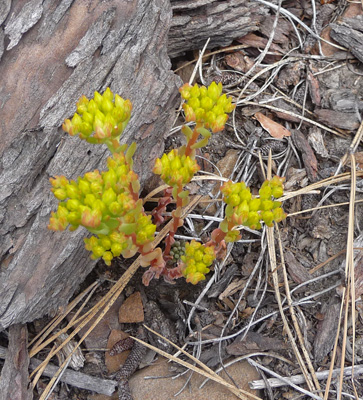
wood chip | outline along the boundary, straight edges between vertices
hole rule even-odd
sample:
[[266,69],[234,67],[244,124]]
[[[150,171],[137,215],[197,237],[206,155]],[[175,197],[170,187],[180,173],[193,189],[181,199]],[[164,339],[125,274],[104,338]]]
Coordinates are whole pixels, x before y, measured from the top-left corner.
[[358,117],[356,113],[345,113],[330,109],[319,109],[314,112],[320,122],[321,122],[332,128],[337,128],[351,131],[355,131],[359,126],[359,122]]
[[340,303],[338,299],[333,297],[328,304],[323,304],[323,309],[321,313],[324,314],[324,320],[318,324],[318,327],[314,342],[314,352],[315,362],[320,362],[330,352],[333,347],[339,316],[340,307]]
[[232,295],[243,288],[245,287],[246,281],[242,279],[238,279],[240,280],[236,280],[230,283],[226,289],[220,294],[218,298],[221,300],[223,300],[227,297]]
[[312,102],[317,106],[320,106],[321,102],[321,98],[320,94],[319,83],[318,79],[309,71],[308,70],[307,76],[307,80],[309,91],[311,98]]
[[320,128],[315,127],[310,130],[310,132],[308,136],[308,140],[315,152],[323,158],[328,158],[329,154],[325,146],[324,140]]
[[288,267],[288,271],[291,277],[294,281],[294,282],[299,284],[307,281],[311,279],[311,275],[308,272],[296,259],[292,252],[287,250],[284,254],[284,256],[286,263]]
[[292,136],[293,142],[297,148],[302,154],[303,162],[310,180],[313,182],[317,180],[318,163],[314,153],[312,149],[304,135],[301,131],[295,129]]

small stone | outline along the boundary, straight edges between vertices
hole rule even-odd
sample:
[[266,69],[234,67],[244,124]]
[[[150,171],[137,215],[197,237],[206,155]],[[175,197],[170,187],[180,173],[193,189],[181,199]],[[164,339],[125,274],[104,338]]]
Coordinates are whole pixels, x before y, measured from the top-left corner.
[[128,297],[125,301],[121,306],[119,312],[119,323],[138,323],[144,321],[144,316],[143,305],[140,292],[136,292]]

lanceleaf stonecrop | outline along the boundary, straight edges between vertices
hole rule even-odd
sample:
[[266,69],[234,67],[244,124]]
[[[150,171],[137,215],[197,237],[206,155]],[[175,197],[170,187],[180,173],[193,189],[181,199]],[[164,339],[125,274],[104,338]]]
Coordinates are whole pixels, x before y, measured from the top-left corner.
[[[137,174],[133,170],[133,156],[136,150],[136,143],[120,145],[120,137],[131,116],[132,104],[107,88],[103,94],[96,92],[90,101],[83,95],[77,104],[77,111],[71,119],[66,119],[62,127],[69,134],[93,144],[106,144],[112,154],[107,161],[107,171],[96,170],[70,181],[64,176],[51,177],[52,192],[59,202],[57,211],[52,213],[48,228],[54,231],[74,230],[82,225],[94,235],[85,239],[86,249],[90,251],[93,259],[101,258],[109,266],[114,257],[131,257],[137,253],[141,253],[141,265],[149,268],[144,274],[143,281],[146,285],[153,279],[162,276],[168,281],[184,276],[188,282],[195,284],[204,279],[215,259],[220,257],[227,241],[237,241],[240,237],[240,225],[260,230],[262,222],[269,226],[287,217],[277,199],[283,195],[283,179],[278,177],[263,183],[259,192],[259,197],[252,196],[249,188],[242,182],[226,182],[221,189],[226,205],[225,220],[212,232],[210,242],[202,244],[194,240],[186,244],[179,257],[175,258],[175,237],[176,230],[183,225],[182,210],[189,202],[189,191],[183,189],[200,169],[195,157],[196,149],[206,146],[211,135],[224,129],[228,116],[233,110],[232,98],[222,94],[222,85],[213,82],[209,87],[185,84],[179,91],[185,102],[183,106],[186,121],[194,124],[193,129],[185,124],[182,128],[186,143],[178,149],[174,149],[156,160],[153,172],[161,177],[168,186],[153,213],[154,223],[151,216],[145,213],[142,200],[139,196],[140,185]],[[158,225],[164,221],[162,214],[173,198],[175,202],[172,218],[173,223],[165,242],[164,251],[159,248],[153,249],[152,242]]]

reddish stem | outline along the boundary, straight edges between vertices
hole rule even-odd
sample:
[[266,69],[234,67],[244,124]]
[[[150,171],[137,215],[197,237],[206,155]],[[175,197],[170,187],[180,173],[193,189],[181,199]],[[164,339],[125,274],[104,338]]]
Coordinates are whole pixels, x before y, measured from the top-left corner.
[[164,221],[164,217],[161,215],[166,211],[166,207],[172,200],[172,187],[168,187],[168,188],[164,190],[164,196],[159,199],[158,204],[153,210],[152,213],[153,221],[156,226],[160,226]]
[[[179,226],[180,218],[174,215],[173,216],[173,223],[168,235],[165,240],[164,260],[167,260],[169,256],[172,244],[175,242],[174,236]],[[177,189],[176,204],[176,210],[181,210],[182,206],[182,199],[177,195],[182,192],[183,188],[180,184]]]
[[191,156],[193,153],[193,149],[190,147],[196,143],[199,136],[199,132],[198,134],[197,129],[200,126],[196,125],[193,131],[192,137],[189,139],[186,145],[185,154],[185,156]]

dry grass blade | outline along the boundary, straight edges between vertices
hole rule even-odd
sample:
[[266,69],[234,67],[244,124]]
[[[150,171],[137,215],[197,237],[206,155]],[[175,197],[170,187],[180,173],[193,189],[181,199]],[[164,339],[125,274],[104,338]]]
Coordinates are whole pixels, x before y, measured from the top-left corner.
[[[286,267],[284,260],[282,242],[280,233],[277,223],[276,228],[280,251],[281,263],[284,279],[285,288],[286,296],[289,307],[289,309],[294,326],[296,332],[299,340],[300,346],[307,364],[316,388],[321,391],[320,385],[318,380],[312,363],[308,352],[306,348],[304,343],[304,339],[299,325],[297,319],[294,308],[292,304],[293,303],[291,297],[288,278],[287,274]],[[319,394],[322,396],[322,393]]]
[[351,171],[352,175],[351,180],[351,187],[350,200],[349,215],[346,258],[346,266],[345,271],[347,286],[346,295],[344,299],[345,303],[344,327],[343,334],[342,352],[341,359],[341,373],[339,379],[339,389],[338,398],[341,399],[341,395],[343,379],[343,372],[344,368],[347,338],[349,307],[350,302],[351,304],[351,314],[353,333],[353,357],[352,362],[354,366],[354,347],[355,325],[355,297],[354,274],[354,252],[353,248],[354,242],[354,207],[356,188],[355,159],[353,153],[351,156]]
[[[221,177],[217,175],[199,175],[192,178],[192,182],[204,180],[213,180],[223,182],[227,182],[228,180],[227,178]],[[161,192],[169,187],[171,187],[167,185],[160,185],[160,186],[156,188],[145,196],[143,200],[144,204],[149,201],[153,200],[153,198],[156,194]]]
[[[330,177],[314,183],[296,191],[287,193],[278,200],[282,202],[300,195],[304,194],[308,194],[314,190],[327,186],[345,181],[351,179],[351,173],[347,172],[342,174]],[[363,171],[356,172],[356,176],[363,177]]]
[[189,85],[192,85],[193,82],[197,72],[202,63],[203,56],[205,52],[210,41],[210,38],[208,38],[203,48],[200,52],[197,62],[191,75],[189,81]]
[[[208,52],[208,53],[201,56],[203,60],[203,58],[208,58],[212,56],[217,54],[224,53],[231,51],[243,49],[247,48],[250,46],[241,44],[241,45],[230,46],[222,49],[221,50],[217,50],[212,52]],[[186,63],[174,70],[174,73],[176,73],[186,67],[193,64],[198,61],[199,57],[198,57]]]
[[[351,186],[350,199],[349,216],[347,242],[346,261],[345,276],[346,274],[346,286],[343,290],[341,307],[335,343],[334,347],[324,396],[324,400],[328,399],[329,392],[335,360],[343,311],[344,308],[344,315],[343,336],[341,360],[341,370],[339,378],[339,387],[337,399],[340,400],[342,393],[342,386],[344,374],[345,355],[346,349],[349,311],[349,305],[351,302],[351,314],[353,333],[353,351],[352,368],[354,368],[354,353],[355,331],[355,298],[354,275],[354,212],[356,188],[356,180],[355,159],[353,154],[351,154]],[[358,398],[354,384],[353,377],[352,381],[355,393]]]
[[345,154],[340,161],[339,165],[337,169],[339,172],[341,168],[345,164],[350,154],[351,154],[355,152],[358,146],[361,141],[363,134],[363,121],[362,121],[358,130],[348,150]]
[[[342,202],[344,203],[339,203],[322,206],[316,207],[288,214],[287,217],[297,216],[298,215],[314,211],[329,208],[342,206],[351,204],[349,203],[351,202]],[[363,198],[362,200],[355,200],[355,204],[357,204],[363,202]]]
[[53,346],[52,350],[49,353],[43,363],[38,366],[30,375],[29,378],[30,378],[30,380],[35,373],[35,376],[32,381],[31,384],[32,388],[36,388],[35,387],[37,383],[44,371],[47,365],[50,361],[54,354],[56,350],[56,346]]
[[[356,292],[355,287],[355,276],[354,253],[354,225],[355,207],[356,185],[356,165],[355,158],[354,154],[351,154],[351,166],[352,170],[351,191],[350,203],[349,218],[348,238],[347,249],[347,257],[349,253],[349,277],[351,284],[351,297],[350,301],[351,307],[352,333],[352,385],[356,396],[358,399],[358,396],[353,377],[354,377],[355,349],[356,326],[355,313],[355,304],[356,300],[355,295]],[[343,379],[343,375],[344,365],[341,365],[342,372],[341,373],[341,382]],[[363,133],[363,121],[360,128],[361,133]],[[361,136],[360,134],[359,141],[360,141]]]
[[[267,227],[267,236],[268,250],[270,262],[273,281],[276,299],[278,303],[280,314],[284,324],[284,328],[289,338],[294,352],[300,367],[304,375],[306,381],[308,385],[310,391],[313,392],[316,388],[313,381],[312,381],[302,357],[296,344],[294,336],[291,331],[286,318],[283,308],[281,299],[281,295],[279,289],[279,285],[277,271],[278,267],[277,265],[277,261],[274,237],[274,227]],[[271,150],[270,150],[268,159],[267,172],[267,179],[271,179],[271,169],[272,163]],[[280,256],[283,257],[282,251]]]
[[[52,356],[58,352],[83,328],[99,313],[96,319],[92,323],[86,332],[74,347],[73,352],[68,355],[53,378],[50,381],[41,396],[39,400],[44,400],[46,399],[58,377],[66,367],[71,356],[104,316],[111,307],[122,292],[125,287],[140,266],[140,261],[141,257],[138,257],[136,261],[130,266],[122,276],[110,290],[90,311],[87,316],[74,330],[62,344],[57,348],[55,352],[51,352]],[[155,248],[164,238],[170,230],[173,221],[170,221],[159,233],[151,245]],[[195,196],[191,201],[189,205],[182,210],[182,219],[195,208],[202,196]],[[46,364],[47,362],[40,365]]]
[[66,333],[67,329],[73,325],[71,323],[75,318],[82,310],[96,289],[100,285],[97,281],[93,283],[74,299],[66,308],[65,312],[54,318],[29,344],[29,348],[36,341],[30,352],[30,357],[34,356],[37,353],[50,343],[54,341],[55,337],[52,336],[51,340],[45,342],[45,339],[60,323],[74,308],[83,298],[84,296],[88,294],[87,298],[70,322],[68,323],[66,328],[57,333],[57,337],[62,333]]
[[274,240],[274,227],[269,228],[268,226],[267,230],[267,234],[268,248],[270,260],[273,281],[276,299],[277,299],[279,309],[282,320],[283,320],[284,328],[288,336],[294,352],[300,367],[304,375],[306,381],[309,387],[310,392],[315,390],[314,385],[308,372],[304,362],[297,346],[293,335],[288,324],[287,319],[284,313],[281,300],[281,295],[279,289],[279,285],[277,271],[277,264],[275,247]]
[[146,329],[169,343],[177,349],[179,353],[183,353],[185,355],[202,368],[199,368],[178,358],[163,351],[135,337],[132,338],[147,347],[153,350],[164,357],[198,373],[224,386],[228,389],[240,399],[245,400],[253,399],[258,400],[262,400],[262,399],[254,395],[236,387],[226,381],[199,360],[191,355],[181,348],[169,340],[145,325],[144,325]]

